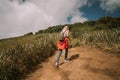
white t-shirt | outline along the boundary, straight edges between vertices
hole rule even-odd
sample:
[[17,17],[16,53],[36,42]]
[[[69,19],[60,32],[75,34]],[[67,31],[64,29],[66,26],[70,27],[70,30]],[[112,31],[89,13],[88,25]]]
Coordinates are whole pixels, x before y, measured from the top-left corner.
[[65,38],[67,35],[67,31],[65,30],[63,30],[62,33],[64,36]]

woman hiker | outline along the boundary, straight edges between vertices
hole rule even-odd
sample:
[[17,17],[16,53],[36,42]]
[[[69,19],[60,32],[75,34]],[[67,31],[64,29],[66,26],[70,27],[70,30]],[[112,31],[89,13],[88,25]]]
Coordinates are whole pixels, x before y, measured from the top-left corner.
[[69,30],[68,26],[65,26],[62,30],[60,34],[61,35],[63,36],[61,40],[61,37],[57,44],[59,52],[58,50],[58,52],[57,59],[56,57],[55,65],[58,66],[59,64],[59,60],[63,50],[65,49],[65,53],[64,62],[67,62],[68,51],[69,43],[68,45],[69,41]]

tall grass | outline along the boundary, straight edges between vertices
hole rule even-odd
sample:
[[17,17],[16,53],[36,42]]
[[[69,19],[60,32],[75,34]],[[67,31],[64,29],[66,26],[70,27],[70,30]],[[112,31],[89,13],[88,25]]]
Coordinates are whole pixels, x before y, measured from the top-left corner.
[[107,50],[111,52],[118,53],[119,55],[120,51],[120,30],[112,29],[114,30],[107,30],[93,31],[89,32],[81,31],[72,32],[72,34],[71,32],[73,40],[72,43],[73,46],[82,45],[87,45],[103,49],[103,50]]
[[11,40],[7,40],[0,42],[1,53],[0,54],[0,80],[19,80],[21,76],[27,75],[25,74],[29,72],[29,70],[30,70],[34,68],[37,64],[43,61],[48,57],[54,54],[54,50],[56,49],[55,38],[56,37],[51,37],[55,35],[54,34],[50,35],[46,34],[42,34],[40,35],[33,36],[29,36],[18,38],[16,38]]
[[[0,80],[19,80],[21,77],[22,76],[26,75],[29,71],[30,70],[34,68],[38,63],[40,63],[45,60],[50,56],[54,54],[54,50],[56,50],[56,42],[58,39],[58,34],[54,33],[50,34],[44,34],[32,35],[16,38],[5,40],[1,40],[0,43]],[[72,31],[70,36],[72,37],[71,42],[71,46],[73,47],[81,45],[87,45],[99,48],[106,50],[108,50],[115,53],[119,54],[120,52],[120,30],[119,30],[113,29],[115,30],[109,30],[91,31],[83,31],[85,30],[80,31],[76,30],[77,31]]]

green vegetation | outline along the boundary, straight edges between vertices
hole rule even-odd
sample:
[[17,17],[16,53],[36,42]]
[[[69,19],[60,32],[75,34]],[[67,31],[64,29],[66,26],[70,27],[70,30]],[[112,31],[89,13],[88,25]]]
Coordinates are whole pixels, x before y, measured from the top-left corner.
[[86,45],[102,49],[102,50],[109,51],[113,53],[115,53],[119,55],[120,55],[120,30],[115,29],[111,30],[107,29],[109,30],[104,30],[89,32],[80,31],[76,32],[72,32],[72,38],[73,36],[72,44],[73,48],[75,46],[82,45]]
[[[56,45],[57,40],[58,42],[58,32],[60,32],[65,25],[56,25],[58,26],[49,27],[48,29],[37,31],[35,36],[31,32],[21,37],[15,38],[4,39],[0,40],[0,52],[1,50],[0,57],[0,80],[18,80],[19,77],[24,76],[39,63],[40,63],[45,60],[50,56],[53,55],[55,50],[57,50]],[[120,55],[120,18],[107,17],[103,17],[96,21],[87,21],[83,23],[67,24],[69,26],[70,30],[71,41],[70,42],[70,47],[73,47],[81,45],[86,45],[102,49],[102,50],[109,51],[115,54]]]
[[[119,54],[120,56],[119,52],[120,54],[120,18],[116,18],[108,16],[107,17],[103,17],[99,19],[96,21],[87,21],[83,23],[67,24],[69,26],[71,34],[72,39],[71,40],[71,47],[74,47],[80,45],[87,45],[102,49],[106,51],[110,51],[110,52]],[[65,25],[56,25],[58,26],[49,27],[49,28],[44,30],[40,30],[37,34],[42,33],[49,33],[60,32],[61,30]]]
[[[18,80],[19,78],[19,77],[23,76],[36,66],[37,64],[43,61],[48,57],[54,54],[55,49],[56,51],[56,45],[54,41],[56,39],[51,37],[51,36],[52,35],[43,34],[39,34],[41,35],[32,36],[34,35],[22,37],[8,40],[4,40],[0,42],[0,47],[1,51],[0,58],[0,80]],[[55,35],[53,34],[52,34],[53,37]]]

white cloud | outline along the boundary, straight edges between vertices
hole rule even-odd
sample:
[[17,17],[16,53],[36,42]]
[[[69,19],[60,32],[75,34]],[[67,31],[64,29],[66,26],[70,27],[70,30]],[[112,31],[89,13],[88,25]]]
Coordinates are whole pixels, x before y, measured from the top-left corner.
[[[80,22],[88,21],[86,20],[88,19],[82,16],[83,14],[83,13],[76,10],[72,15],[71,23]],[[81,16],[80,17],[80,15],[81,15]]]
[[102,9],[108,11],[109,12],[113,12],[119,8],[120,8],[120,0],[101,0],[101,4],[100,5]]
[[[12,37],[22,35],[29,32],[33,32],[38,31],[38,30],[47,28],[49,26],[62,24],[78,22],[83,22],[88,19],[82,16],[85,14],[81,12],[77,9],[83,6],[88,4],[88,0],[26,0],[26,2],[21,4],[19,4],[19,0],[0,0],[0,38]],[[71,22],[68,22],[68,17],[72,15]]]

